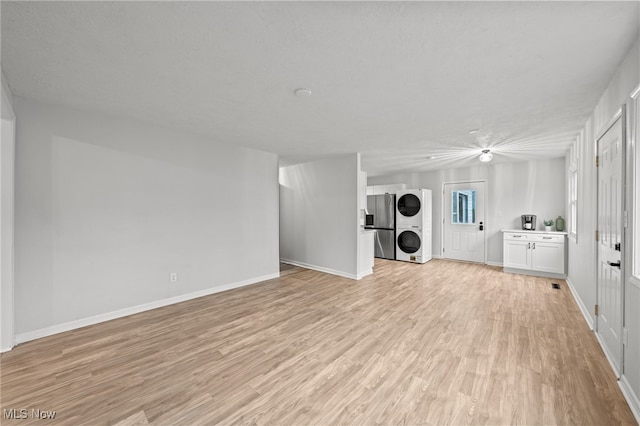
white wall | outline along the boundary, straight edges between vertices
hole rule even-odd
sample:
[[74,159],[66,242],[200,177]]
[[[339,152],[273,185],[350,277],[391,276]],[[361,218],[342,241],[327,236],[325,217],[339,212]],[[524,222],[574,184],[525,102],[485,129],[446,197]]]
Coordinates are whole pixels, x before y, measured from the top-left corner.
[[[43,104],[14,97],[14,107],[17,119],[16,169],[16,330],[18,340],[26,340],[133,311],[278,276],[278,159],[274,154],[219,144],[205,138],[99,114]],[[169,283],[169,274],[178,272],[178,283]]]
[[503,249],[501,229],[521,229],[521,214],[537,214],[537,229],[544,229],[543,219],[555,219],[559,215],[565,217],[565,167],[563,158],[545,160],[534,160],[525,162],[480,164],[474,167],[440,170],[428,172],[372,177],[367,181],[369,185],[405,183],[408,188],[424,188],[433,190],[433,252],[435,256],[442,256],[442,199],[443,183],[476,180],[487,180],[487,197],[488,197],[486,222],[487,242],[487,260],[489,264],[502,264],[502,253]]
[[280,168],[280,256],[283,261],[355,279],[358,275],[358,253],[360,216],[358,201],[359,154],[346,154],[297,165]]
[[5,78],[2,73],[1,115],[2,119],[1,123],[0,154],[0,243],[0,353],[9,350],[14,346],[14,311],[13,307],[14,277],[14,183],[15,117],[12,106],[12,96]]
[[[597,302],[596,242],[594,236],[597,225],[596,167],[595,162],[596,139],[605,131],[607,126],[623,104],[628,104],[631,92],[640,82],[640,38],[633,45],[611,81],[577,140],[578,156],[578,233],[577,240],[569,238],[568,280],[589,325],[594,326],[594,306]],[[622,382],[628,382],[629,391],[635,392],[635,415],[640,418],[640,404],[636,398],[640,393],[640,322],[637,314],[640,303],[640,285],[627,281],[625,293],[625,325],[629,334],[629,343],[625,345],[623,375]],[[629,190],[627,201],[630,217],[634,217],[631,208],[632,204]],[[629,238],[626,242],[626,250],[631,251],[631,242]],[[633,155],[633,147],[628,145],[628,155]],[[626,170],[629,176],[633,176],[633,170]],[[567,160],[567,173],[569,164]]]

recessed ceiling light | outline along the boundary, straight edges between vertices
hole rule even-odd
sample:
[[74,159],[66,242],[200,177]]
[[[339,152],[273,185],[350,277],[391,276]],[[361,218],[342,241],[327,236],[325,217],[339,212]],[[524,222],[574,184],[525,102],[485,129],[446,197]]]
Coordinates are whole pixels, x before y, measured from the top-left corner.
[[468,131],[469,134],[473,134],[477,133],[480,129],[473,129]]
[[295,90],[295,95],[299,97],[308,97],[312,95],[312,93],[310,89],[306,88],[299,88]]
[[479,158],[480,161],[483,162],[488,162],[492,160],[493,156],[489,149],[484,149],[481,154]]

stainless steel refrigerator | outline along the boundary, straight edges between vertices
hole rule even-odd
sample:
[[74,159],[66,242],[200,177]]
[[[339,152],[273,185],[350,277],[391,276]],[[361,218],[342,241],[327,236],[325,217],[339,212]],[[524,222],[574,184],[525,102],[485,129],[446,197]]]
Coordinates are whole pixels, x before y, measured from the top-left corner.
[[374,243],[375,247],[375,257],[396,260],[395,251],[396,247],[395,240],[395,194],[385,194],[383,195],[371,195],[367,196],[367,229],[372,229],[376,231]]

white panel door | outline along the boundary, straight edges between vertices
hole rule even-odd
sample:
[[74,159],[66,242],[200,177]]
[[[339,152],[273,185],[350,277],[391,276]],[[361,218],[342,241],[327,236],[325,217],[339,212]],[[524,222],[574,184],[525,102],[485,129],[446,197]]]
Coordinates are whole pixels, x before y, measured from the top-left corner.
[[486,232],[485,215],[485,182],[468,182],[466,183],[445,184],[443,193],[444,215],[444,223],[443,254],[444,258],[485,263],[485,236]]
[[599,158],[598,177],[598,263],[597,267],[598,279],[598,302],[597,331],[611,361],[620,372],[621,364],[622,342],[622,310],[623,292],[621,279],[622,207],[622,120],[618,119],[598,141],[598,154]]

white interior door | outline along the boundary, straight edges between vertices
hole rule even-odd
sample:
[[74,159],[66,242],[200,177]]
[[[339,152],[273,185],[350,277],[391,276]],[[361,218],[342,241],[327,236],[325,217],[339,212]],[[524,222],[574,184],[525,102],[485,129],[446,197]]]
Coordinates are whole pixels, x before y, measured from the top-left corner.
[[466,183],[448,183],[444,185],[443,200],[444,209],[443,230],[443,258],[452,259],[485,263],[485,236],[486,232],[485,213],[485,182],[468,182]]
[[623,147],[622,120],[618,119],[598,141],[598,154],[599,158],[598,175],[598,258],[597,272],[598,276],[598,303],[597,332],[608,356],[618,371],[620,372],[622,348],[622,307],[623,295],[621,267],[622,251],[622,152]]

